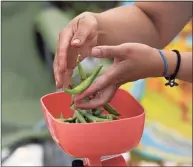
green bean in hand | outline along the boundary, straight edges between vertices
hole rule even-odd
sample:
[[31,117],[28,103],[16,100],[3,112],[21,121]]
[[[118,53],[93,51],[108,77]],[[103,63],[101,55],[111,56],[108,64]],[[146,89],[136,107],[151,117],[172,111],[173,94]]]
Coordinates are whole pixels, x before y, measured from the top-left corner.
[[[64,91],[67,93],[72,95],[72,101],[70,105],[70,108],[73,110],[74,114],[72,118],[67,118],[69,119],[64,118],[62,112],[59,119],[58,120],[63,122],[66,123],[88,123],[95,122],[93,123],[100,122],[106,122],[115,120],[119,119],[115,116],[120,116],[120,115],[116,110],[115,108],[114,108],[109,104],[104,105],[103,108],[110,114],[103,114],[103,110],[102,109],[82,110],[74,108],[74,95],[78,94],[82,92],[88,88],[93,82],[99,73],[102,67],[102,65],[101,65],[90,75],[87,74],[89,73],[85,73],[83,68],[80,63],[79,58],[80,60],[80,54],[77,59],[78,72],[81,79],[81,83],[77,86],[76,87],[72,86],[74,84],[72,83],[71,82],[70,89],[64,88]],[[90,101],[91,99],[92,98],[89,97],[85,98],[85,101]]]
[[96,70],[86,79],[77,86],[75,88],[71,89],[64,88],[64,91],[69,94],[75,95],[81,93],[85,90],[92,84],[96,77],[99,73],[103,66],[101,65],[99,66],[98,66]]

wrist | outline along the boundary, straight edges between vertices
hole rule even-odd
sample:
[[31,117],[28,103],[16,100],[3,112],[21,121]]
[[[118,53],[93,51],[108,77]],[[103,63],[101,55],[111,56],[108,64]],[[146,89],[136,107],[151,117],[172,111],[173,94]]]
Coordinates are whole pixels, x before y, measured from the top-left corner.
[[[167,65],[167,71],[166,76],[169,76],[173,74],[175,70],[177,62],[177,60],[176,53],[172,51],[161,50],[161,51],[165,57],[165,58]],[[164,70],[164,62],[158,50],[156,49],[154,49],[154,51],[155,59],[156,59],[154,67],[155,67],[153,71],[151,72],[153,72],[153,76],[152,77],[166,77],[164,76],[163,76]]]
[[92,14],[95,18],[97,22],[97,33],[98,31],[97,45],[103,45],[104,44],[104,40],[105,36],[107,36],[105,25],[104,23],[103,25],[104,20],[104,16],[103,18],[102,13],[92,13]]

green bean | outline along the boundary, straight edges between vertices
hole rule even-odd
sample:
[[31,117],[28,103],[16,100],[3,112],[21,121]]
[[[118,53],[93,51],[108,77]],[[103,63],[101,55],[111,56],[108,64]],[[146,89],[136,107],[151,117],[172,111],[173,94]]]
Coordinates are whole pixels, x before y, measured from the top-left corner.
[[72,105],[71,107],[73,110],[77,118],[79,119],[80,123],[86,123],[86,121],[83,116],[79,111],[80,110],[75,109]]
[[[111,114],[115,115],[116,116],[120,116],[120,115],[116,110],[116,109],[109,104],[106,104],[102,107]],[[92,99],[88,97],[84,99],[86,100],[84,101],[88,101]],[[98,112],[100,113],[99,110]]]
[[72,95],[72,98],[70,106],[72,106],[74,103],[74,95]]
[[76,120],[75,119],[77,118],[75,113],[74,112],[72,119]]
[[95,117],[97,116],[94,116],[91,114],[87,112],[81,111],[80,111],[82,114],[83,115],[90,121],[93,122],[104,122],[109,121],[111,120]]
[[100,118],[109,119],[113,120],[117,120],[117,117],[115,115],[109,114],[101,114],[97,116]]
[[[74,104],[74,95],[72,95],[70,107],[71,106]],[[73,89],[73,85],[71,84],[69,85],[70,89]]]
[[72,118],[61,118],[61,117],[58,119],[56,119],[62,122],[74,122],[76,118],[75,112]]
[[[100,109],[84,110],[75,109],[73,105],[74,105],[74,95],[81,93],[84,91],[92,84],[99,73],[103,66],[101,65],[98,67],[97,67],[95,71],[90,74],[84,72],[84,70],[80,62],[80,55],[78,55],[77,59],[77,63],[79,75],[82,82],[77,86],[72,85],[72,82],[69,88],[71,89],[64,88],[64,91],[67,93],[72,95],[72,101],[70,105],[71,108],[74,112],[74,114],[72,118],[64,119],[62,113],[61,113],[60,117],[62,118],[58,119],[64,122],[75,123],[80,123],[99,122],[103,122],[115,120],[117,119],[116,115],[117,116],[121,115],[115,110],[117,109],[114,108],[109,104],[104,105],[103,108],[111,114],[102,114],[103,110]],[[84,99],[84,100],[88,102],[92,98],[88,97]]]
[[103,110],[98,109],[93,112],[93,113],[95,116],[99,116],[103,111]]
[[[78,55],[77,59],[78,69],[79,75],[81,79],[81,81],[84,81],[87,77],[84,72],[82,65],[80,63],[80,55]],[[89,101],[90,99],[89,98],[85,98],[85,101]],[[72,94],[72,96],[73,96],[73,95]]]
[[58,120],[62,122],[69,122],[69,120],[68,119],[60,118],[55,118]]
[[81,81],[84,81],[87,77],[84,72],[83,68],[80,62],[80,55],[78,55],[77,60],[78,70]]
[[[105,111],[106,110],[111,114],[112,114],[116,116],[120,116],[120,114],[116,111],[117,110],[110,105],[111,104],[107,104],[105,105],[104,106]],[[83,70],[79,70],[80,72],[79,73],[80,77],[85,79],[88,75],[89,77],[89,74],[87,73],[85,74],[83,69],[81,68],[83,67],[79,67]],[[77,59],[78,64],[81,64],[79,62],[80,54]],[[89,101],[91,99],[88,97],[87,96],[86,101]],[[100,113],[99,110],[98,112]]]
[[[117,109],[113,108],[110,104],[106,104],[102,107],[111,114],[115,115],[116,116],[120,116],[120,114],[115,110]],[[91,100],[91,98],[87,97],[86,100],[87,101]],[[99,111],[98,110],[98,112],[99,112]]]
[[66,118],[61,119],[63,118],[58,118],[60,119],[56,119],[62,122],[67,122],[71,123],[72,122],[72,118],[64,119]]
[[64,90],[66,93],[75,95],[80,93],[87,89],[93,82],[103,66],[101,64],[91,75],[91,76],[86,79],[81,83],[77,86],[75,88],[71,89],[64,88]]
[[107,119],[109,119],[107,115],[105,114],[101,114],[97,116],[100,118]]
[[111,115],[113,119],[114,120],[118,120],[118,119],[115,115]]
[[94,114],[97,109],[91,109],[91,114],[95,116],[97,115]]
[[120,115],[116,110],[116,109],[109,104],[106,104],[102,107],[111,114],[112,114],[116,116],[120,116]]
[[113,120],[113,118],[111,114],[108,114],[107,117],[107,119]]
[[80,123],[79,119],[77,118],[76,117],[75,123]]

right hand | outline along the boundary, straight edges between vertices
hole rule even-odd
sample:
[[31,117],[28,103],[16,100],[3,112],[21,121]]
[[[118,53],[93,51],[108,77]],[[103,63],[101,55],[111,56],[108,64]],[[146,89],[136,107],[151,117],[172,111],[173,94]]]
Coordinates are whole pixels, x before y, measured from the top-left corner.
[[71,76],[76,65],[76,60],[79,53],[81,56],[81,60],[90,55],[92,48],[97,45],[98,31],[98,25],[97,20],[93,14],[89,12],[84,12],[76,17],[72,20],[69,23],[61,32],[60,31],[59,37],[53,68],[54,66],[54,74],[57,88],[62,88],[63,86],[68,87],[69,85]]
[[[164,67],[162,59],[157,49],[151,47],[147,45],[139,43],[124,43],[124,44],[113,46],[107,46],[103,45],[101,46],[97,46],[92,49],[92,56],[96,58],[114,59],[114,62],[109,69],[106,70],[103,74],[99,76],[95,82],[93,82],[91,86],[81,93],[75,96],[74,102],[76,108],[85,109],[90,109],[99,108],[110,102],[114,96],[118,88],[122,85],[126,83],[150,77],[160,77],[163,75]],[[175,69],[176,55],[172,51],[168,51],[163,53],[167,56],[168,68],[168,74],[171,75]],[[84,98],[96,95],[89,101],[85,101]],[[173,63],[172,65],[171,60]]]

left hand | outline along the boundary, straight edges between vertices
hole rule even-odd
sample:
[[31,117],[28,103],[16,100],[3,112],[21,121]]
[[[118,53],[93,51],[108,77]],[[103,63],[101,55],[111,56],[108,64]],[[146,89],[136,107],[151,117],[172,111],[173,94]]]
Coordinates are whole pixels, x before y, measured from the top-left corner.
[[[95,108],[100,107],[109,102],[112,98],[120,86],[125,83],[135,81],[143,78],[161,76],[164,68],[162,60],[157,49],[148,46],[143,44],[133,43],[127,43],[122,45],[114,46],[98,46],[92,49],[92,56],[99,58],[114,58],[114,62],[112,66],[102,75],[86,90],[82,94],[76,95],[75,100],[75,106],[78,108],[87,109],[91,109]],[[96,94],[94,98],[88,102],[84,102],[83,98]]]

